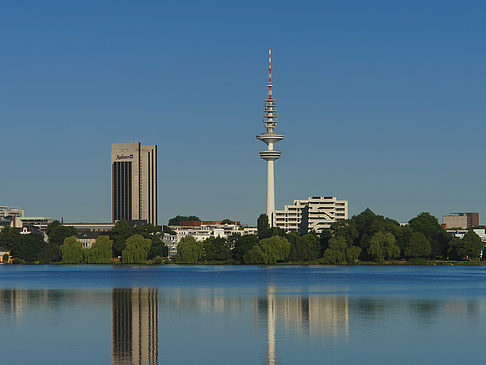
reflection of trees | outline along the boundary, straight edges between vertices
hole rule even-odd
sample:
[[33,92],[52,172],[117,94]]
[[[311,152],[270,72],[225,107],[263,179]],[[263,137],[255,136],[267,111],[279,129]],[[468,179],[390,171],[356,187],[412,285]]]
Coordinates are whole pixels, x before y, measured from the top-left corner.
[[157,289],[147,288],[137,288],[133,289],[112,289],[112,364],[132,364],[149,365],[158,364],[158,312]]

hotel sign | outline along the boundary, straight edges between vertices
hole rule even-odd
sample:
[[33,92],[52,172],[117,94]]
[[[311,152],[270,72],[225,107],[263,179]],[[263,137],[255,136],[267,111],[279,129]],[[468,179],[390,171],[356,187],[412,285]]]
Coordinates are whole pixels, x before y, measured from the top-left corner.
[[116,155],[116,160],[122,160],[129,159],[133,159],[133,154],[127,155],[123,155],[123,154],[121,155]]

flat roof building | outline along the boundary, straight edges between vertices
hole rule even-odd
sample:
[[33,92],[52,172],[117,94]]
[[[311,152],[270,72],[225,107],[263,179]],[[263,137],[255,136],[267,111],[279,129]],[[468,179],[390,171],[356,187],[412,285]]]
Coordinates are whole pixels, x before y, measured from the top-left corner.
[[451,215],[443,216],[443,225],[445,229],[458,228],[465,229],[479,226],[479,213],[451,213]]
[[326,228],[330,228],[331,223],[341,220],[348,219],[348,201],[344,200],[337,200],[336,197],[310,197],[305,200],[294,200],[294,205],[285,205],[284,210],[279,210],[275,211],[276,221],[276,226],[283,229],[287,232],[292,231],[296,231],[304,234],[313,231],[319,233]]
[[144,220],[157,226],[158,215],[157,192],[157,145],[145,146],[138,142],[134,143],[113,143],[111,147],[111,198],[112,222],[123,219],[126,220]]

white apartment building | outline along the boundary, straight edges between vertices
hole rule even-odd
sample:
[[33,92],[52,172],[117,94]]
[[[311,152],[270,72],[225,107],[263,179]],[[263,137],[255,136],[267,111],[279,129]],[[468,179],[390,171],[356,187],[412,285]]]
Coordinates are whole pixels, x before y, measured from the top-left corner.
[[164,234],[164,240],[169,248],[169,253],[171,250],[176,251],[177,245],[183,237],[193,236],[198,242],[203,241],[211,237],[218,238],[216,237],[227,238],[233,234],[236,233],[243,235],[250,234],[257,234],[257,227],[243,227],[237,224],[202,224],[199,226],[169,226],[176,234],[174,235]]
[[0,206],[0,218],[7,218],[24,217],[24,210],[18,207],[8,206]]
[[331,223],[341,220],[348,219],[348,201],[344,200],[337,200],[336,197],[310,197],[305,200],[294,200],[294,204],[285,206],[283,210],[276,210],[276,226],[283,229],[287,232],[292,231],[296,231],[304,234],[313,231],[319,233],[326,228],[330,228]]

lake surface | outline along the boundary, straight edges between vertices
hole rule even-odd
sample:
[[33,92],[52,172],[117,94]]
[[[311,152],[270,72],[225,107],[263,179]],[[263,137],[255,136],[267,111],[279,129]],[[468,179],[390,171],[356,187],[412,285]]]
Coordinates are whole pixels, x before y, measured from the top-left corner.
[[484,364],[486,335],[486,267],[430,266],[358,266],[342,267],[320,266],[124,266],[120,265],[36,266],[1,265],[0,273],[0,364],[278,364]]

